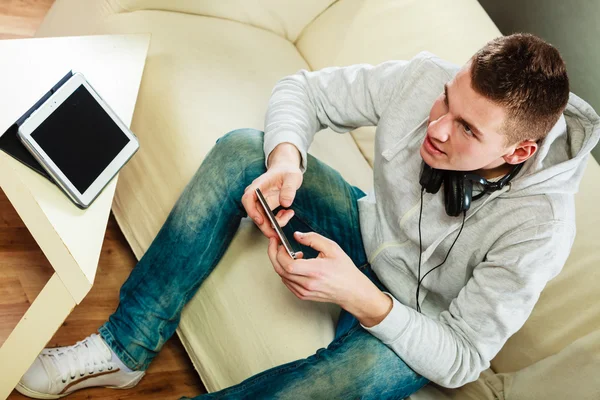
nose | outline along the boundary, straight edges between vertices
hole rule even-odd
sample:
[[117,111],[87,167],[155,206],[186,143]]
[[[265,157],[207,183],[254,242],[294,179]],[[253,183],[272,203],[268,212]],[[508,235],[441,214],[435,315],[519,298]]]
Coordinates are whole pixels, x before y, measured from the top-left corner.
[[444,114],[434,121],[430,121],[428,132],[429,135],[437,140],[442,143],[447,141],[452,131],[452,125],[451,118],[449,118],[448,114]]

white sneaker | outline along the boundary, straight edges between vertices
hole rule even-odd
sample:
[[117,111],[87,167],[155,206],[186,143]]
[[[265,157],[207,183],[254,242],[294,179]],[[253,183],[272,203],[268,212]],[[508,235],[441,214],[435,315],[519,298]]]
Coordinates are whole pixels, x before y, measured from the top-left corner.
[[145,371],[124,371],[125,366],[111,351],[105,342],[97,334],[93,334],[72,346],[49,349],[44,349],[29,369],[23,376],[15,389],[20,393],[26,396],[38,399],[58,399],[80,389],[92,387],[105,387],[123,389],[134,387],[144,375]]

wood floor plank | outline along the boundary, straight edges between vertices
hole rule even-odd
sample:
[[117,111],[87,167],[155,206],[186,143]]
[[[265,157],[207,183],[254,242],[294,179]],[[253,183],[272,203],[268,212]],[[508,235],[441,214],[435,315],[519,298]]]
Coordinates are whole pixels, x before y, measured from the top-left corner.
[[18,278],[13,275],[4,274],[0,274],[0,306],[12,306],[16,304],[23,304],[27,305],[29,302],[22,287],[21,283]]
[[53,4],[55,0],[2,0],[0,3],[0,15],[11,15],[24,17],[32,19],[42,19]]
[[39,247],[25,226],[17,228],[3,228],[0,231],[0,251],[8,253],[16,253],[29,252]]
[[6,196],[0,196],[0,228],[12,228],[25,227],[22,221],[16,212],[12,209],[12,205]]
[[54,2],[54,0],[2,0],[0,3],[0,38],[5,39],[27,37],[32,36],[48,11]]

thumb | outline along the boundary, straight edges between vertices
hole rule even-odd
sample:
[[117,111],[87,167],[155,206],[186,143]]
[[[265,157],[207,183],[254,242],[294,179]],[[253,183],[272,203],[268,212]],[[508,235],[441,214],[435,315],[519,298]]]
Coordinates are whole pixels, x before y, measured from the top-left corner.
[[296,239],[299,243],[303,244],[312,248],[327,255],[331,253],[332,241],[325,237],[315,232],[301,233],[303,232],[295,232],[294,234]]
[[280,193],[279,203],[284,207],[290,207],[295,197],[296,191],[298,187],[297,180],[294,175],[288,175],[285,179],[281,188]]

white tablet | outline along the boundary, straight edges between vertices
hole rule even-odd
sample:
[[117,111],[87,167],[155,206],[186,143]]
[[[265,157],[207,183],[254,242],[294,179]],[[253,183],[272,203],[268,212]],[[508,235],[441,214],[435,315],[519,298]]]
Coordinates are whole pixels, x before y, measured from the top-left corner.
[[76,73],[61,86],[34,112],[19,126],[18,135],[23,144],[76,205],[81,208],[87,208],[138,149],[139,143],[136,137],[89,84],[81,73]]

